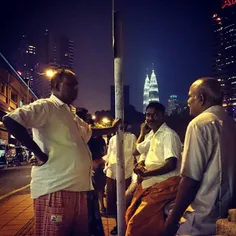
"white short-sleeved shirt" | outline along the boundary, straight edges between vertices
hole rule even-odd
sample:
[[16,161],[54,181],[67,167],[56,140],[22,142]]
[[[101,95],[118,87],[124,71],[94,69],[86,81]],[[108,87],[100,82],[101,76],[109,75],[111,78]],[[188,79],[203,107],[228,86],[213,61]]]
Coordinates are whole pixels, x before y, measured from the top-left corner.
[[[125,131],[123,141],[124,145],[124,149],[125,169],[125,179],[131,177],[133,171],[134,165],[134,158],[133,153],[135,149],[136,137],[134,134]],[[106,172],[106,176],[113,179],[116,179],[116,166],[117,160],[116,162],[117,155],[116,136],[115,134],[110,140],[106,157],[106,160],[108,164],[107,170]]]
[[32,130],[34,140],[45,154],[46,153],[49,157],[48,161],[42,166],[36,166],[32,167],[31,178],[31,194],[32,198],[37,198],[43,195],[62,190],[77,191],[85,191],[92,190],[91,173],[92,162],[91,155],[87,143],[91,136],[92,131],[87,123],[86,123],[77,116],[72,114],[68,105],[65,104],[55,96],[53,94],[50,98],[44,99],[40,99],[28,105],[19,108],[7,115],[25,127]]
[[[148,152],[150,145],[151,140],[154,134],[153,130],[152,130],[147,134],[146,134],[144,139],[143,142],[136,144],[136,148],[140,154],[139,158],[137,158],[137,162],[144,161],[146,157],[146,155]],[[138,177],[133,171],[132,176],[132,183],[137,183],[138,181]]]
[[138,161],[141,161],[145,160],[146,154],[148,153],[150,145],[150,143],[154,134],[153,130],[152,130],[147,134],[146,134],[144,139],[143,142],[137,144],[136,147],[136,148],[141,155],[140,156]]
[[180,165],[181,153],[182,145],[179,137],[175,131],[170,128],[164,123],[156,132],[153,136],[150,143],[150,147],[146,157],[145,160],[145,166],[147,170],[153,170],[165,163],[166,160],[171,157],[176,157],[178,160],[177,168],[175,170],[163,175],[149,177],[142,181],[142,189],[147,188],[157,183],[159,183],[169,178],[174,176],[178,176],[180,171]]
[[232,118],[227,115],[222,106],[212,106],[194,119],[190,123],[187,129],[184,147],[181,174],[197,181],[201,181],[201,184],[197,194],[192,204],[191,205],[196,212],[187,213],[186,217],[187,221],[183,224],[181,224],[178,232],[179,234],[200,235],[214,235],[216,228],[216,219],[227,216],[227,211],[232,198],[235,187],[236,161],[236,125]]

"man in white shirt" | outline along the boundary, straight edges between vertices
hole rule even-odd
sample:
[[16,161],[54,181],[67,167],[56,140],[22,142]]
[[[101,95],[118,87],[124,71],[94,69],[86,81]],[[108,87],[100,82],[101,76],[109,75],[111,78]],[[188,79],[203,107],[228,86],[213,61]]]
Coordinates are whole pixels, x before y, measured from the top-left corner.
[[[92,159],[87,143],[93,133],[96,135],[115,132],[117,128],[117,121],[114,127],[109,128],[106,130],[92,130],[87,123],[71,112],[70,106],[77,96],[78,84],[75,74],[69,70],[59,69],[51,79],[52,94],[50,98],[44,99],[40,99],[28,105],[19,108],[4,117],[4,124],[10,133],[32,152],[35,156],[32,162],[33,164],[31,175],[31,195],[34,200],[35,222],[35,236],[50,235],[61,235],[65,236],[70,235],[88,235],[88,216],[86,192],[93,189],[92,185],[91,176]],[[33,138],[28,134],[27,129],[32,129]]]
[[[107,180],[107,213],[110,214],[116,214],[116,166],[117,152],[116,139],[116,135],[114,135],[110,140],[106,157],[106,162],[107,168],[106,172]],[[131,133],[126,131],[127,129],[127,124],[125,124],[124,131],[125,129],[124,136],[124,149],[125,171],[125,184],[127,189],[131,182],[131,178],[134,166],[134,159],[133,152],[135,148],[136,137],[135,135]]]
[[[190,123],[187,129],[184,147],[181,171],[182,176],[173,210],[167,220],[166,224],[165,235],[172,236],[178,231],[178,235],[209,236],[215,235],[216,231],[216,223],[217,219],[227,216],[227,212],[232,202],[235,195],[236,173],[236,147],[235,143],[236,137],[236,125],[232,118],[228,116],[222,106],[222,98],[221,87],[217,80],[212,78],[201,78],[194,82],[190,88],[189,95],[188,104],[190,108],[190,115],[196,117]],[[186,222],[179,225],[179,221],[186,209],[191,204],[194,211],[185,213]]]
[[135,173],[144,178],[141,184],[137,187],[132,201],[126,213],[126,221],[127,225],[126,236],[139,236],[146,235],[153,236],[162,234],[164,223],[164,206],[175,198],[180,178],[179,175],[179,163],[181,156],[181,142],[176,132],[169,128],[164,121],[165,111],[165,107],[158,102],[151,102],[146,109],[146,121],[148,125],[152,130],[154,134],[150,142],[150,146],[144,162],[142,164],[138,164],[135,169]]

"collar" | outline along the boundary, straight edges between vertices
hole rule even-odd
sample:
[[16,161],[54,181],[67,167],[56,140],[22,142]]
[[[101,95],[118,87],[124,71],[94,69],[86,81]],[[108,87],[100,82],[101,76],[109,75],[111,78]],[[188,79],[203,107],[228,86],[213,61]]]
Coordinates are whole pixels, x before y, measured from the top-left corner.
[[[164,122],[155,133],[156,134],[159,132],[161,132],[165,131],[168,126],[167,126],[165,122]],[[153,131],[153,130],[152,129],[152,131]]]
[[50,99],[59,107],[64,105],[65,103],[62,101],[57,97],[53,94],[51,94]]
[[216,105],[209,107],[209,108],[202,112],[203,113],[212,113],[221,112],[225,112],[223,107],[220,105]]

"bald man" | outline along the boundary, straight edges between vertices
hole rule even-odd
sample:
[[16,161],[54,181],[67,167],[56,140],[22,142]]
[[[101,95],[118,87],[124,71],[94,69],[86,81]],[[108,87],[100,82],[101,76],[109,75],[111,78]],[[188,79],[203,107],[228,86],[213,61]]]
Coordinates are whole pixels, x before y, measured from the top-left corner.
[[[179,187],[175,205],[165,224],[165,235],[172,236],[177,232],[177,235],[211,236],[216,233],[216,222],[218,218],[227,217],[228,210],[231,206],[235,191],[236,155],[236,128],[235,123],[232,118],[228,116],[222,106],[222,96],[220,84],[214,78],[200,78],[190,86],[188,103],[190,110],[190,115],[195,117],[190,123],[187,129],[184,146],[182,165],[181,171],[182,177]],[[179,221],[190,203],[194,211],[189,212],[184,215],[186,222],[179,225]]]

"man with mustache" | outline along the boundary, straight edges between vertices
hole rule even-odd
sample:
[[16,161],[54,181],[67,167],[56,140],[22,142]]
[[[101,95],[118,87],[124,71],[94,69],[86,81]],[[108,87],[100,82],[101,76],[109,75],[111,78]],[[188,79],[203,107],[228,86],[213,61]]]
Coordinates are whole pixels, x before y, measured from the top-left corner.
[[[211,236],[216,234],[216,223],[217,219],[227,217],[229,208],[235,206],[236,162],[236,147],[235,143],[236,137],[236,125],[232,118],[227,114],[222,106],[222,93],[220,84],[215,78],[200,78],[192,84],[189,90],[189,96],[188,103],[190,110],[190,115],[195,117],[190,123],[187,129],[184,145],[183,158],[181,170],[182,177],[180,183],[174,207],[166,223],[165,236],[171,236],[175,235],[178,229],[178,235]],[[179,225],[179,221],[186,209],[191,204],[193,212],[187,212],[184,216],[186,221]]]
[[[31,160],[33,165],[31,175],[31,196],[34,200],[35,224],[35,236],[62,236],[75,235],[88,236],[88,224],[87,191],[93,190],[91,178],[92,164],[92,159],[87,143],[92,135],[99,136],[105,134],[116,132],[119,120],[115,122],[114,126],[104,129],[93,129],[85,122],[76,115],[72,113],[70,107],[77,97],[78,89],[78,83],[75,75],[72,71],[64,69],[58,69],[51,79],[51,84],[52,94],[50,98],[40,99],[28,105],[20,107],[11,113],[5,116],[3,122],[9,132],[25,146],[34,153],[35,157]],[[33,138],[28,134],[27,129],[32,129]]]
[[154,134],[151,140],[149,149],[144,162],[138,163],[134,171],[137,174],[143,178],[142,183],[138,185],[133,197],[131,204],[127,210],[126,215],[126,221],[127,225],[126,236],[141,236],[145,235],[152,236],[161,235],[164,224],[164,206],[175,198],[177,191],[179,180],[179,163],[181,156],[181,142],[176,132],[171,129],[166,125],[164,117],[165,117],[165,107],[158,102],[151,102],[146,109],[146,121],[148,125],[152,130]]

